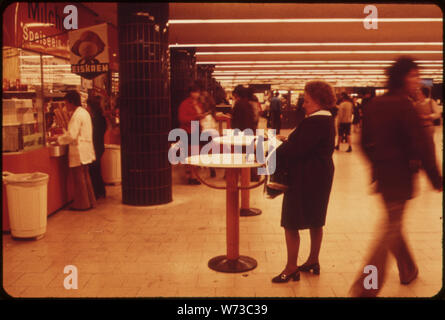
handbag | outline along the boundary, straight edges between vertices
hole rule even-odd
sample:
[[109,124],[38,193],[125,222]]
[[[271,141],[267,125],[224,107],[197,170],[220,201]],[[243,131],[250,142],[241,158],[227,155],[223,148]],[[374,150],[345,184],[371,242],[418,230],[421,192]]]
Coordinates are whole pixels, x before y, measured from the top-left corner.
[[266,190],[265,190],[268,197],[268,198],[272,199],[282,194],[288,190],[288,173],[284,171],[280,171],[282,172],[276,172],[273,174],[268,176],[267,181],[265,185]]
[[267,156],[266,163],[266,170],[267,176],[265,186],[265,193],[267,194],[268,198],[272,199],[282,194],[288,190],[289,186],[289,174],[287,164],[285,159],[279,159],[276,156],[276,165],[275,170],[271,175],[270,172],[269,161],[274,152],[276,153],[277,147]]

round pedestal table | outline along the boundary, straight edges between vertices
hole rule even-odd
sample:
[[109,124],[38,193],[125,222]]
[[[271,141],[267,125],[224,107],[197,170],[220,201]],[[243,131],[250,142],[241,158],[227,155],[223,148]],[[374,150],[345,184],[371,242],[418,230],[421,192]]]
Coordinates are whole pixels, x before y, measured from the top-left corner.
[[[234,153],[234,147],[239,146],[241,151],[246,151],[244,149],[256,142],[257,136],[240,135],[242,136],[222,136],[213,138],[212,142],[219,144],[223,146],[229,146]],[[257,208],[250,208],[250,189],[241,189],[241,199],[240,216],[255,216],[261,214],[261,210]],[[251,172],[250,168],[241,168],[241,186],[246,187],[250,184],[251,176]],[[255,150],[253,147],[253,152]]]
[[[240,171],[244,169],[248,169],[262,166],[262,164],[246,160],[246,154],[211,154],[209,155],[197,155],[186,158],[185,163],[191,165],[195,176],[204,184],[212,188],[221,189],[226,189],[226,231],[227,253],[223,255],[212,258],[208,263],[208,267],[216,271],[231,273],[243,272],[253,269],[257,266],[256,260],[247,256],[243,256],[239,254],[239,191],[255,188],[263,184],[265,179],[249,186],[238,186]],[[202,179],[198,174],[196,168],[199,167],[222,168],[226,169],[226,186],[217,186],[210,184]]]

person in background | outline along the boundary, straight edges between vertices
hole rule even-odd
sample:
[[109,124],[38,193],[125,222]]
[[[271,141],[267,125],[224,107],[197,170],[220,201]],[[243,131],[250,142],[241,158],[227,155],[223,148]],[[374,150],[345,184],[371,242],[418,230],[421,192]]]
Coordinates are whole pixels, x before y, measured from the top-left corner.
[[91,114],[93,130],[93,142],[96,158],[89,166],[89,170],[95,194],[96,199],[101,198],[105,198],[106,194],[105,185],[102,177],[101,168],[101,159],[103,154],[105,150],[104,143],[104,137],[107,125],[101,106],[101,98],[98,96],[92,96],[87,99],[87,105]]
[[[203,130],[210,129],[218,130],[217,125],[215,118],[216,112],[216,105],[215,101],[208,91],[202,89],[199,100],[202,106],[203,112],[206,113],[207,118],[208,117],[212,117],[210,119],[210,127],[206,128],[205,126],[201,125]],[[210,176],[212,177],[216,177],[216,172],[215,168],[209,168],[210,170]]]
[[361,115],[360,106],[357,97],[354,96],[352,99],[353,107],[353,119],[352,123],[354,128],[353,132],[358,132],[360,128]]
[[368,103],[369,102],[373,99],[372,93],[368,91],[367,91],[364,96],[362,100],[362,104],[361,102],[362,107],[365,107]]
[[[203,108],[199,100],[201,92],[201,86],[197,83],[193,83],[188,89],[189,95],[180,105],[178,111],[178,117],[179,123],[181,128],[187,132],[188,136],[188,153],[190,156],[192,148],[193,148],[199,152],[199,145],[197,146],[192,145],[191,137],[193,133],[200,135],[201,130],[200,126],[196,133],[192,130],[191,121],[199,121],[204,118],[206,114],[204,113]],[[192,177],[191,169],[189,165],[186,165],[186,178],[189,185],[199,185],[201,184],[197,179]],[[197,130],[194,127],[193,130]]]
[[111,109],[107,110],[107,109],[103,110],[103,114],[106,120],[107,125],[107,129],[105,133],[104,141],[110,144],[114,144],[119,145],[121,144],[120,127],[120,96],[115,96],[111,101]]
[[81,106],[80,94],[76,91],[68,91],[64,98],[65,104],[69,112],[73,112],[69,121],[67,131],[62,135],[57,136],[51,139],[56,140],[60,145],[69,144],[69,151],[68,155],[69,161],[69,165],[72,175],[74,187],[73,203],[71,207],[72,210],[87,210],[96,206],[96,200],[88,168],[88,165],[96,159],[93,142],[93,133],[91,117],[87,110]]
[[362,127],[363,114],[363,110],[365,107],[374,97],[375,96],[374,93],[367,91],[366,91],[362,99],[361,105],[360,107],[361,113],[360,126]]
[[[306,117],[293,132],[289,135],[288,140],[278,147],[276,153],[276,160],[277,166],[283,164],[288,173],[288,189],[284,194],[282,207],[281,226],[284,227],[287,252],[287,262],[283,271],[277,276],[271,281],[277,283],[287,282],[291,279],[296,282],[300,277],[300,271],[320,274],[319,256],[330,194],[333,180],[334,168],[332,157],[335,141],[335,128],[333,116],[329,110],[337,102],[333,89],[328,83],[321,81],[310,81],[305,87],[303,107],[306,111]],[[311,246],[309,256],[304,264],[297,266],[300,241],[299,231],[303,229],[310,229]]]
[[248,90],[248,99],[250,104],[252,105],[254,113],[254,119],[255,123],[254,132],[258,128],[259,118],[260,120],[260,115],[262,111],[261,105],[257,97],[254,93],[254,89],[251,87],[250,87],[246,90]]
[[[255,135],[256,135],[256,131],[258,127],[259,121],[262,111],[261,105],[258,98],[254,93],[254,91],[253,87],[250,87],[246,90],[248,90],[248,99],[253,109],[254,115],[254,122],[255,124],[253,130]],[[257,168],[251,168],[251,181],[255,181],[256,182],[260,180],[260,177],[257,172]]]
[[351,135],[351,123],[352,119],[353,107],[352,101],[348,95],[344,91],[341,96],[338,113],[338,137],[336,148],[334,149],[339,150],[340,144],[345,139],[349,146],[348,150],[346,152],[352,152],[350,133]]
[[232,110],[232,116],[231,125],[232,129],[238,129],[243,132],[246,129],[251,129],[254,134],[256,126],[255,116],[255,112],[254,108],[250,102],[249,104],[249,96],[248,89],[243,86],[238,86],[233,90],[233,95],[235,98],[235,102],[234,106]]
[[303,119],[304,121],[305,115],[305,109],[303,108],[304,102],[304,95],[301,95],[298,97],[296,109],[297,117],[297,122],[296,120],[297,126]]
[[377,182],[377,190],[382,196],[386,213],[385,224],[376,244],[365,261],[365,265],[372,265],[377,268],[378,276],[377,288],[364,289],[364,279],[366,275],[361,267],[359,275],[350,290],[350,294],[355,297],[375,297],[384,284],[388,253],[392,253],[396,259],[399,272],[400,283],[405,285],[411,283],[418,275],[419,271],[402,232],[403,216],[407,201],[413,197],[415,177],[421,163],[434,189],[441,191],[443,181],[437,165],[435,155],[429,147],[427,142],[427,135],[420,118],[414,107],[412,98],[416,95],[420,82],[418,66],[411,57],[401,57],[387,70],[388,82],[388,93],[373,99],[364,108],[361,145],[365,155],[371,164],[372,172],[372,180]]
[[244,91],[246,89],[243,85],[239,84],[241,85],[237,85],[232,92],[232,98],[234,99],[231,99],[233,104],[235,104],[240,98],[240,93]]
[[437,104],[434,100],[430,98],[430,88],[423,86],[418,92],[418,99],[415,107],[419,114],[422,120],[423,126],[424,126],[429,138],[432,145],[431,147],[435,150],[434,141],[434,130],[435,132],[434,124],[434,120],[440,119],[441,115]]
[[271,99],[270,106],[270,124],[271,128],[276,130],[276,135],[280,134],[281,126],[281,101],[279,98],[279,93],[280,92],[276,91],[273,98]]

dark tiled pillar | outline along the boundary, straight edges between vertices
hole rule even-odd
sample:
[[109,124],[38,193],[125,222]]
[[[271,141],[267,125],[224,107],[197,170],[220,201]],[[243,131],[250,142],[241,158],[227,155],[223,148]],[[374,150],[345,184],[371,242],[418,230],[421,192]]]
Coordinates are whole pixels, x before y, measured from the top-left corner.
[[197,78],[201,81],[205,88],[212,96],[215,90],[215,83],[213,79],[212,78],[212,74],[216,66],[212,65],[198,65],[197,68]]
[[178,116],[178,110],[181,103],[188,95],[188,87],[196,78],[196,63],[195,50],[194,48],[186,49],[177,49],[175,48],[170,50],[171,64],[171,95],[172,117],[172,127],[179,127]]
[[120,101],[121,123],[122,187],[122,197],[123,203],[133,205],[152,205],[168,203],[172,201],[172,187],[171,166],[168,160],[168,135],[171,121],[169,85],[168,29],[166,25],[168,21],[168,3],[163,4],[125,3],[118,3],[118,18],[120,65]]

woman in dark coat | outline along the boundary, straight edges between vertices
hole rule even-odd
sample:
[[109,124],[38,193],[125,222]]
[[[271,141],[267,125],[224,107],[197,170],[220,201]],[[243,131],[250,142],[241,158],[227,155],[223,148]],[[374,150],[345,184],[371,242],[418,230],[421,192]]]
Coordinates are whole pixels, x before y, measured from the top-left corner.
[[103,112],[100,105],[100,97],[96,96],[92,96],[87,99],[87,104],[91,114],[93,131],[93,140],[94,148],[96,156],[96,160],[90,164],[89,169],[92,182],[96,198],[105,198],[106,194],[105,187],[101,172],[101,158],[104,152],[104,137],[107,126],[105,116],[104,118]]
[[[333,89],[329,84],[321,81],[313,81],[306,84],[305,89],[304,108],[306,112],[306,117],[290,135],[287,141],[282,144],[277,150],[277,170],[285,162],[288,169],[289,177],[289,187],[283,198],[281,225],[284,227],[287,250],[287,265],[281,274],[271,280],[275,282],[286,282],[290,279],[299,280],[299,271],[309,271],[313,270],[314,274],[320,274],[319,257],[323,228],[325,222],[328,203],[333,179],[334,169],[332,158],[335,136],[334,119],[328,109],[335,105],[336,99]],[[306,262],[298,268],[297,263],[300,239],[299,234],[300,229],[310,229],[311,241],[311,247],[310,254]]]

